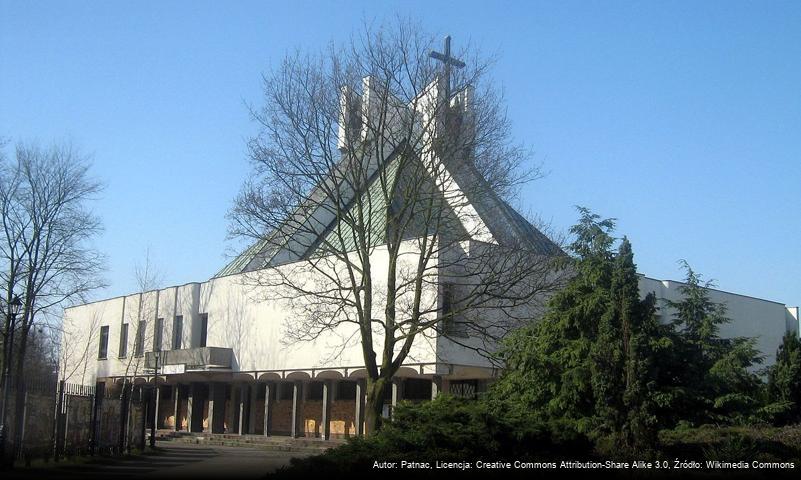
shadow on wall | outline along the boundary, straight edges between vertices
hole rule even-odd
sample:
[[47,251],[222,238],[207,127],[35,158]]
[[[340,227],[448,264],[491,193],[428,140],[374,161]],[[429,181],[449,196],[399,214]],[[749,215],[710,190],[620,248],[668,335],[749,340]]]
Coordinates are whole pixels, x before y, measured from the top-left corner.
[[[222,339],[224,346],[233,349],[232,369],[242,371],[255,370],[266,365],[276,366],[281,364],[279,356],[280,346],[279,329],[273,328],[260,322],[271,322],[269,318],[255,318],[254,312],[259,300],[250,298],[244,286],[233,283],[225,291],[217,290],[222,295],[222,301],[213,314],[209,315],[209,339],[218,338]],[[205,291],[203,304],[208,305],[215,292],[216,282],[212,281]]]

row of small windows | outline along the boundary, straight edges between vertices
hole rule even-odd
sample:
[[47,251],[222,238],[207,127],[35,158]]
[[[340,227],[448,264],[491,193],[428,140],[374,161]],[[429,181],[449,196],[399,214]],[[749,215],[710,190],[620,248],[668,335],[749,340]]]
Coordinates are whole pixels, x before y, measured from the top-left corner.
[[[448,335],[464,337],[468,334],[463,323],[455,321],[452,316],[454,299],[453,285],[447,282],[443,285],[442,300],[442,316],[445,321],[445,331]],[[177,350],[182,348],[183,328],[183,316],[179,315],[174,318],[171,342],[171,349]],[[133,355],[139,357],[143,355],[145,346],[145,334],[147,327],[147,321],[140,321],[137,329]],[[153,339],[153,351],[163,351],[164,318],[157,318]],[[98,359],[106,359],[108,354],[109,326],[101,326]],[[125,358],[128,354],[128,323],[123,323],[121,327],[119,350],[119,358]],[[200,314],[200,335],[198,347],[205,347],[207,342],[208,314]]]
[[[142,321],[138,322],[134,345],[134,356],[139,357],[143,356],[145,350],[146,334],[148,322]],[[183,338],[183,315],[174,317],[171,340],[171,349],[177,350],[182,348]],[[164,318],[156,318],[152,347],[154,352],[163,350]],[[102,326],[100,330],[100,337],[98,359],[108,359],[109,326]],[[129,323],[122,323],[120,332],[119,357],[124,358],[128,356],[128,349]],[[200,314],[200,335],[197,347],[205,347],[207,342],[208,314]]]

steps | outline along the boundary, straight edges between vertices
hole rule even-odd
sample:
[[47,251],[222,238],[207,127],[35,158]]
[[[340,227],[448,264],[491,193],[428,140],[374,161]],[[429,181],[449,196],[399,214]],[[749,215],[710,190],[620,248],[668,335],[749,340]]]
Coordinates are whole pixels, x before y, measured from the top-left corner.
[[308,454],[319,454],[333,447],[343,444],[345,440],[330,440],[326,441],[314,438],[294,438],[282,436],[244,435],[178,432],[167,430],[158,430],[156,434],[157,441],[166,441],[199,445],[236,447],[251,448],[269,451],[294,452]]

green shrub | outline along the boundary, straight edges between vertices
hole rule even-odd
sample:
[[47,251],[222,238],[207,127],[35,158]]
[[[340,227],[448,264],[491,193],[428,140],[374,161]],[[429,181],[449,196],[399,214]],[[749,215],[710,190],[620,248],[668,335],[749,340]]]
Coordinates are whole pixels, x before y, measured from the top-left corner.
[[318,456],[293,460],[291,467],[278,472],[277,477],[292,478],[324,472],[335,476],[358,470],[369,470],[375,461],[395,462],[405,460],[426,462],[475,460],[481,458],[504,459],[588,458],[593,448],[592,443],[568,422],[544,423],[525,418],[503,419],[493,414],[483,401],[465,400],[442,394],[436,400],[419,404],[402,403],[397,406],[392,420],[385,423],[379,432],[369,437],[352,438],[345,444]]
[[703,449],[703,460],[749,460],[754,458],[759,452],[759,446],[753,438],[743,434],[737,434],[724,438],[721,442],[713,444]]
[[723,460],[730,461],[734,459],[750,461],[754,460],[771,461],[791,461],[801,464],[801,426],[777,428],[772,427],[734,426],[719,427],[707,425],[697,428],[678,428],[660,432],[660,457],[665,458],[683,458],[705,460]]

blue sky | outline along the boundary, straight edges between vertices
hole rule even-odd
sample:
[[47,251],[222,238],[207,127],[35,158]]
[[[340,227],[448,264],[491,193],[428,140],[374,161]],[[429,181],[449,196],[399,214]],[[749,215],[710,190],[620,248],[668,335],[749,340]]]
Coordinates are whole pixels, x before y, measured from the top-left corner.
[[15,141],[70,141],[94,156],[94,173],[108,185],[95,207],[107,229],[96,245],[109,256],[108,289],[96,295],[103,297],[136,291],[133,268],[148,248],[164,274],[165,285],[206,280],[226,262],[226,211],[248,171],[244,141],[256,131],[244,104],[260,102],[260,76],[293,49],[318,50],[329,42],[346,39],[366,18],[378,20],[414,14],[431,33],[453,35],[456,46],[469,40],[485,51],[501,53],[493,76],[504,88],[516,138],[529,144],[550,175],[526,187],[520,202],[562,230],[577,220],[574,205],[585,205],[602,215],[619,218],[619,233],[631,238],[640,272],[660,278],[681,279],[677,260],[683,258],[723,289],[797,305],[801,298],[801,2],[677,2],[471,2],[467,1],[341,2],[12,2],[0,0],[0,135]]

